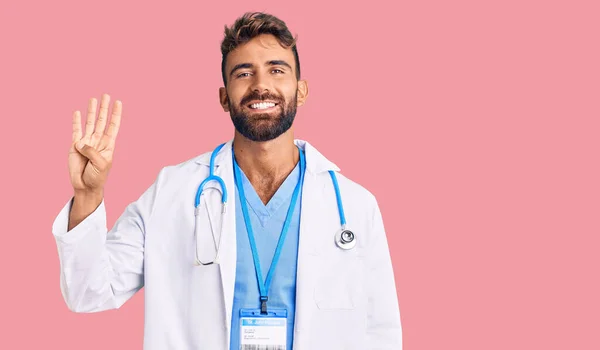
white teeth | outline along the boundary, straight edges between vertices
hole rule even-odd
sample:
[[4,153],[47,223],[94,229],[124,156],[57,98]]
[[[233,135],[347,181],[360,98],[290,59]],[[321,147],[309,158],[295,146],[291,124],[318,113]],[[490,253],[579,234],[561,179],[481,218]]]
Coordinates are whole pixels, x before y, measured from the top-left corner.
[[250,107],[253,109],[264,109],[272,107],[276,106],[274,105],[276,104],[268,102],[264,102],[262,103],[256,103],[251,105]]

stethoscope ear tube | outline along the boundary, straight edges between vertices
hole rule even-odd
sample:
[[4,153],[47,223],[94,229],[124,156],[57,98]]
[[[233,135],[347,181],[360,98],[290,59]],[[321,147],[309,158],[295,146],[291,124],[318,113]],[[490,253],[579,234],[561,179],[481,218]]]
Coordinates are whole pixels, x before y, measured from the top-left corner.
[[[216,156],[225,143],[223,143],[216,148],[211,155],[209,170],[209,175],[198,187],[195,198],[194,223],[195,256],[195,266],[204,265],[219,264],[219,259],[220,251],[223,235],[223,229],[225,217],[227,200],[227,188],[222,178],[214,174],[215,165],[214,164]],[[221,200],[222,204],[220,230],[218,242],[216,242],[214,229],[213,226],[217,224],[210,221],[210,214],[208,217],[209,224],[211,227],[211,231],[213,242],[216,252],[214,258],[210,261],[205,262],[200,260],[198,252],[203,247],[199,247],[198,238],[198,228],[202,224],[207,224],[200,222],[199,216],[201,208],[201,197],[206,185],[209,181],[216,181],[219,185],[221,192]],[[208,208],[204,208],[204,210],[208,210]]]
[[[208,245],[207,242],[202,242],[206,245],[204,247],[200,246],[198,234],[198,227],[201,227],[202,224],[206,225],[206,222],[201,222],[200,213],[201,210],[208,210],[207,206],[204,208],[200,205],[195,208],[195,230],[194,228],[195,250],[196,254],[195,259],[195,265],[204,265],[219,264],[219,258],[221,250],[220,248],[222,243],[223,237],[223,228],[225,220],[226,208],[226,203],[222,203],[221,214],[221,221],[220,223],[212,221],[210,215],[207,216],[209,225],[211,229],[212,239],[212,246],[214,247],[215,253],[214,258],[210,261],[201,261],[198,255],[198,251],[200,251],[208,249]],[[215,226],[220,225],[218,243],[215,235]]]

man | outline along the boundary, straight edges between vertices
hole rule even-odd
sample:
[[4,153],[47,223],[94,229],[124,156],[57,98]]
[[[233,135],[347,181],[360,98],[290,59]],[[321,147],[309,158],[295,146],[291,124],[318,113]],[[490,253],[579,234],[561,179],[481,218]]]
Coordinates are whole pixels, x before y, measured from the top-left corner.
[[[359,185],[339,174],[339,169],[307,142],[294,139],[292,126],[297,106],[302,106],[308,97],[308,83],[301,79],[296,42],[283,22],[274,16],[262,13],[247,13],[227,29],[221,46],[224,87],[218,90],[223,111],[229,112],[235,128],[234,138],[217,149],[180,164],[163,168],[154,183],[134,202],[129,205],[110,231],[106,227],[103,189],[111,164],[122,111],[121,101],[114,103],[110,126],[105,130],[109,106],[109,95],[103,95],[96,123],[96,100],[90,100],[85,135],[82,130],[80,112],[74,114],[73,144],[69,153],[69,167],[74,194],[55,220],[53,227],[61,263],[61,289],[68,307],[75,312],[95,312],[120,307],[140,289],[145,287],[145,349],[402,349],[402,333],[392,266],[380,211],[373,195]],[[220,205],[226,189],[233,203],[223,212]],[[197,190],[205,182],[204,192]]]

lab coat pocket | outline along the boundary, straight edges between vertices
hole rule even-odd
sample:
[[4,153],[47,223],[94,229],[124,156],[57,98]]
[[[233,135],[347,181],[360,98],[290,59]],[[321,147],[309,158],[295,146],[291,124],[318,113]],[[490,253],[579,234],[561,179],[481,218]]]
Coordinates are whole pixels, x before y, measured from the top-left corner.
[[326,262],[314,291],[314,299],[319,309],[324,310],[353,310],[357,307],[363,276],[363,261],[362,256],[346,254],[342,254],[334,260]]

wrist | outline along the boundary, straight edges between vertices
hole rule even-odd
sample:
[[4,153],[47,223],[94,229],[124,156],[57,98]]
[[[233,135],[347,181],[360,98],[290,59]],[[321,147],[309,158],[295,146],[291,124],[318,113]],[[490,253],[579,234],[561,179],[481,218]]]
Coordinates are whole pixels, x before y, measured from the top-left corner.
[[74,196],[76,199],[80,199],[88,201],[89,200],[98,200],[103,198],[104,193],[103,189],[99,189],[101,190],[75,190],[74,192]]

